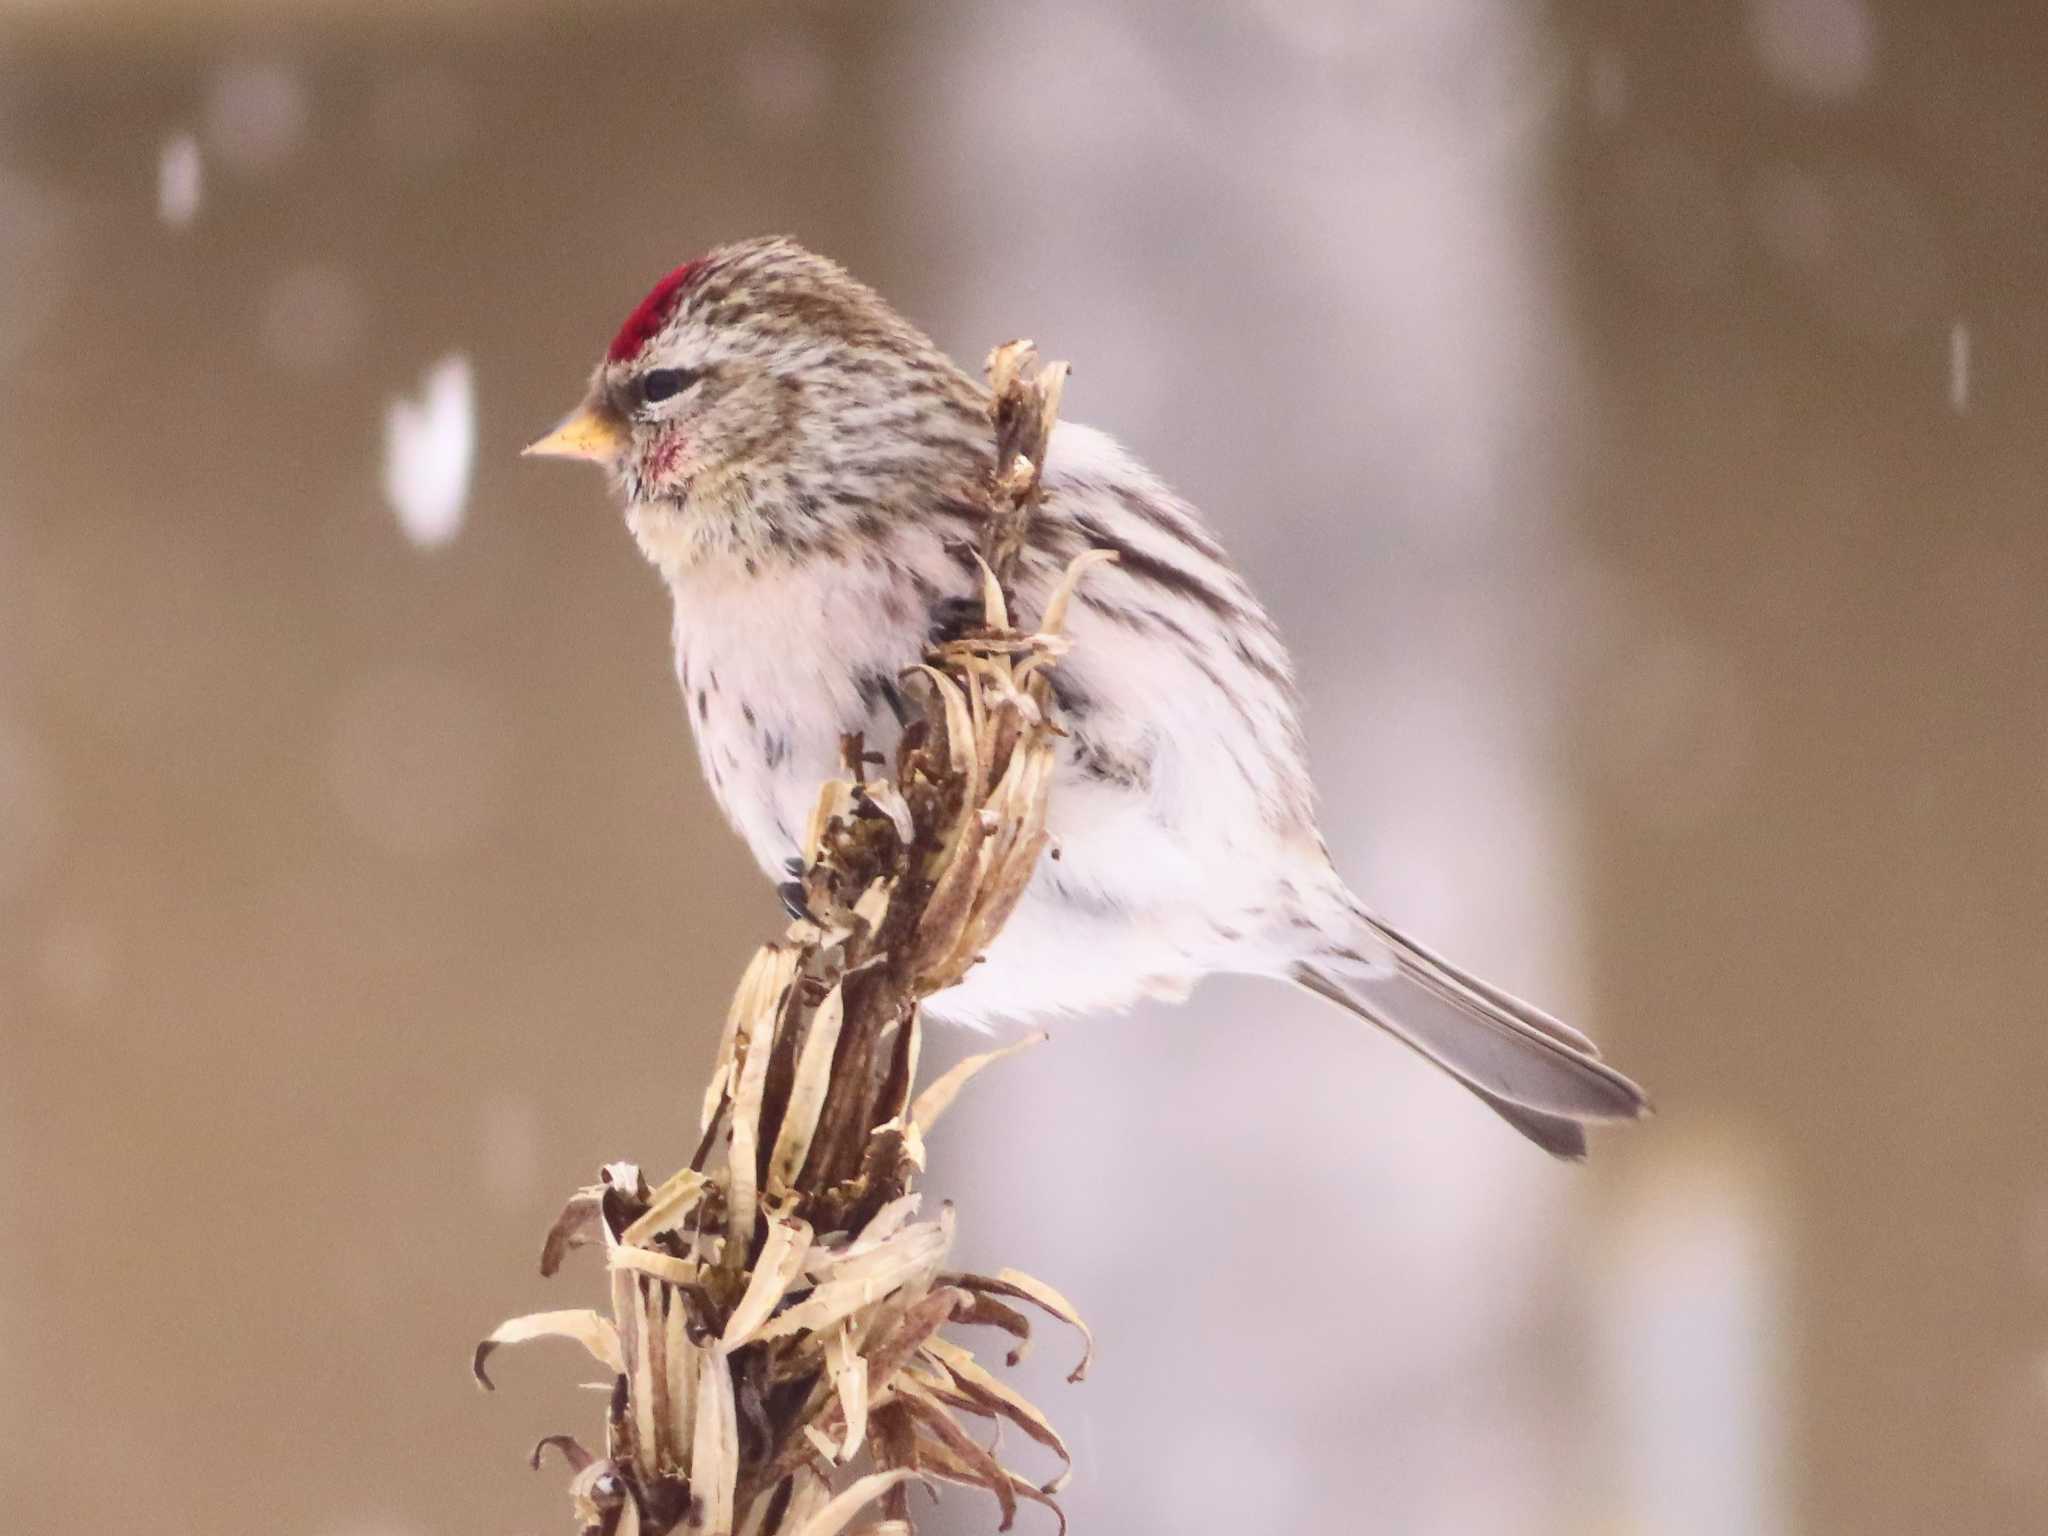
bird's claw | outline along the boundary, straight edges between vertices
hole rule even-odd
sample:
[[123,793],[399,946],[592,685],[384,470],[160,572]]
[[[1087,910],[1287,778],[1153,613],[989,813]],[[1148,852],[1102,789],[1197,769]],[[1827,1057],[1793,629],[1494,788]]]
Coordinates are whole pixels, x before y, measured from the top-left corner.
[[983,599],[978,594],[943,598],[931,606],[927,645],[936,647],[958,640],[985,626],[986,614]]
[[793,879],[777,885],[777,893],[786,912],[793,920],[815,922],[816,918],[809,908],[805,885],[801,880]]

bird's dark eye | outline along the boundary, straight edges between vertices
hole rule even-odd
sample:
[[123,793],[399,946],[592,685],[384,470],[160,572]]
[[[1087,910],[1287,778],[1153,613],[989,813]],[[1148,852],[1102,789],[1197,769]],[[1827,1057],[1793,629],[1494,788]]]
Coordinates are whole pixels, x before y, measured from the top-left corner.
[[641,393],[643,400],[649,403],[657,403],[675,396],[695,382],[699,375],[698,370],[682,369],[655,369],[645,374],[641,382]]

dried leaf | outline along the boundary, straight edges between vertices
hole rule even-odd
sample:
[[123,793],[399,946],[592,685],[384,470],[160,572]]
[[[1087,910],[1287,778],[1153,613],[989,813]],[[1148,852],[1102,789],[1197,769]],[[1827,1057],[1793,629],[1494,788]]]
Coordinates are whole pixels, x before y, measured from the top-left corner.
[[900,1322],[867,1351],[871,1416],[874,1402],[893,1382],[897,1374],[911,1362],[926,1342],[944,1326],[964,1300],[963,1294],[951,1288],[938,1290],[907,1308]]
[[967,780],[963,788],[964,802],[969,805],[978,805],[984,796],[972,726],[972,713],[967,694],[954,680],[938,669],[927,665],[913,669],[929,680],[941,705],[952,769]]
[[955,1316],[954,1321],[961,1325],[971,1326],[978,1325],[995,1327],[1007,1333],[1017,1341],[1006,1357],[1006,1363],[1014,1369],[1028,1354],[1031,1338],[1031,1327],[1028,1317],[990,1295],[969,1291],[971,1299]]
[[860,1510],[899,1484],[917,1475],[909,1469],[893,1469],[867,1475],[857,1480],[828,1502],[801,1525],[792,1528],[790,1536],[838,1536]]
[[[630,1367],[641,1357],[640,1335],[646,1325],[639,1299],[639,1277],[629,1268],[615,1267],[609,1271],[613,1322],[618,1331],[621,1357]],[[635,1392],[628,1381],[623,1392],[614,1389],[611,1420],[611,1451],[615,1459],[625,1459],[632,1449],[622,1443],[621,1435],[635,1433],[636,1429],[630,1410],[643,1394]]]
[[987,628],[999,631],[1008,629],[1010,625],[1006,600],[1001,583],[987,562],[977,553],[974,558],[981,571],[984,620]]
[[734,1088],[734,1070],[741,1027],[759,1012],[761,994],[784,962],[784,952],[776,946],[764,946],[754,954],[735,991],[727,1016],[702,1104],[699,1132],[708,1132],[721,1104],[731,1096]]
[[802,1333],[821,1332],[877,1301],[892,1288],[891,1284],[877,1281],[853,1280],[820,1284],[805,1298],[769,1321],[756,1331],[756,1339],[766,1340],[790,1337]]
[[873,1244],[857,1244],[810,1268],[822,1291],[826,1286],[861,1286],[877,1297],[915,1280],[935,1274],[950,1244],[950,1227],[943,1217],[937,1221],[912,1224]]
[[486,1359],[500,1347],[546,1337],[569,1338],[581,1344],[597,1360],[619,1374],[626,1368],[617,1330],[609,1319],[590,1309],[569,1309],[529,1314],[506,1321],[476,1347],[473,1358],[473,1375],[486,1390],[494,1387],[485,1370]]
[[958,980],[975,953],[970,925],[977,895],[986,879],[991,860],[987,831],[978,816],[966,818],[961,836],[950,851],[951,862],[935,884],[918,925],[918,943],[927,956],[920,981],[923,992],[935,991]]
[[695,1507],[692,1527],[720,1536],[732,1531],[739,1454],[733,1382],[727,1358],[716,1350],[699,1351],[700,1374],[696,1396],[697,1412],[690,1462],[691,1486]]
[[988,376],[990,392],[993,400],[999,403],[1011,396],[1016,389],[1023,368],[1035,354],[1035,344],[1027,339],[1018,338],[1000,345],[992,350],[984,364],[984,370]]
[[863,922],[870,932],[879,928],[897,889],[894,881],[879,878],[868,886],[854,905],[853,910],[855,916]]
[[839,1401],[845,1429],[842,1441],[835,1458],[842,1462],[852,1459],[865,1440],[869,1394],[868,1366],[866,1360],[855,1347],[851,1328],[843,1324],[827,1336],[826,1363],[828,1379]]
[[989,1293],[1026,1300],[1075,1329],[1083,1337],[1084,1351],[1081,1360],[1067,1378],[1070,1383],[1083,1380],[1093,1354],[1092,1333],[1069,1302],[1050,1286],[1018,1271],[1006,1268],[994,1277],[969,1274],[949,1274],[942,1277],[944,1283],[960,1287],[974,1293]]
[[1090,548],[1069,563],[1049,599],[1040,623],[1040,630],[1050,635],[1058,635],[1063,631],[1066,613],[1081,579],[1095,566],[1118,562],[1119,557],[1115,551],[1101,548]]
[[648,1209],[625,1229],[621,1239],[626,1244],[643,1245],[658,1234],[676,1229],[702,1200],[711,1182],[707,1175],[694,1169],[684,1169],[671,1177],[652,1193]]
[[834,779],[822,785],[807,830],[804,846],[814,861],[821,856],[827,831],[834,820],[843,819],[851,814],[857,787],[851,779]]
[[804,1465],[790,1474],[792,1491],[780,1523],[780,1530],[784,1532],[800,1532],[825,1506],[833,1494],[829,1482],[813,1468]]
[[768,1187],[772,1195],[789,1189],[800,1173],[809,1154],[821,1110],[831,1085],[831,1071],[844,1019],[843,983],[834,985],[813,1012],[798,1057],[790,1094],[770,1159]]
[[671,1286],[695,1289],[701,1284],[703,1271],[695,1261],[680,1259],[654,1250],[621,1244],[613,1248],[608,1255],[608,1268],[614,1271],[628,1271],[652,1276]]
[[579,1247],[594,1245],[603,1240],[602,1186],[590,1186],[579,1190],[568,1201],[547,1234],[540,1262],[540,1272],[543,1277],[550,1277],[557,1273],[566,1254]]
[[1083,1379],[1093,1356],[1094,1346],[1092,1332],[1071,1302],[1051,1286],[1029,1275],[1011,1268],[1004,1268],[995,1277],[998,1283],[1010,1287],[1013,1294],[1030,1301],[1079,1332],[1083,1338],[1084,1352],[1081,1360],[1067,1378],[1069,1382],[1077,1382]]
[[529,1464],[535,1471],[539,1470],[544,1452],[550,1448],[557,1450],[572,1471],[580,1471],[591,1465],[596,1458],[571,1435],[558,1434],[544,1437],[537,1441],[530,1455]]
[[1014,1523],[1018,1507],[1012,1476],[992,1455],[961,1428],[943,1406],[913,1381],[900,1378],[897,1385],[904,1405],[920,1429],[931,1436],[951,1456],[958,1479],[987,1490],[998,1500],[1002,1516],[998,1530],[1008,1531]]
[[781,960],[771,975],[781,984],[770,988],[765,982],[751,1020],[743,1020],[740,1027],[738,1079],[733,1095],[731,1136],[728,1155],[727,1248],[725,1256],[729,1268],[744,1263],[751,1245],[758,1209],[759,1122],[772,1050],[772,1035],[799,958],[795,951],[781,952]]
[[845,1262],[873,1251],[902,1230],[916,1214],[922,1203],[922,1194],[913,1192],[898,1197],[881,1207],[867,1223],[853,1242],[835,1250],[816,1249],[807,1261],[807,1271],[817,1276],[827,1266]]
[[1065,384],[1070,372],[1070,365],[1064,361],[1056,361],[1044,367],[1038,378],[1041,397],[1037,409],[1043,435],[1040,439],[1042,443],[1048,441],[1059,411]]
[[1042,1412],[1028,1400],[980,1366],[969,1351],[941,1337],[933,1337],[924,1346],[925,1352],[941,1363],[964,1394],[1017,1427],[1023,1433],[1058,1456],[1064,1466],[1061,1474],[1041,1487],[1048,1494],[1058,1493],[1072,1473],[1073,1459],[1065,1443]]
[[915,840],[915,825],[910,808],[902,793],[894,784],[884,780],[878,780],[863,785],[863,792],[869,803],[888,817],[903,844],[907,847]]
[[664,1449],[675,1465],[687,1472],[692,1445],[690,1437],[696,1420],[697,1386],[701,1376],[700,1350],[689,1339],[686,1321],[686,1311],[681,1294],[672,1291],[667,1294],[667,1307],[663,1322],[668,1417],[663,1427]]
[[[942,1480],[995,1492],[983,1475],[983,1468],[957,1458],[949,1447],[928,1439],[920,1439],[917,1455],[920,1470]],[[1043,1506],[1056,1517],[1058,1536],[1065,1536],[1067,1529],[1066,1517],[1057,1500],[1007,1469],[997,1467],[996,1472],[1009,1493]]]
[[648,1285],[636,1279],[631,1286],[635,1326],[629,1331],[633,1341],[628,1399],[633,1416],[634,1438],[634,1464],[644,1480],[653,1478],[660,1470],[661,1425],[661,1396],[665,1396],[665,1374],[655,1356],[655,1341],[665,1336],[659,1317],[650,1317],[647,1302]]
[[721,1336],[720,1348],[728,1353],[751,1340],[800,1275],[812,1241],[812,1227],[798,1217],[777,1217],[770,1221],[767,1237],[742,1298],[730,1316]]
[[922,1132],[928,1132],[949,1107],[967,1082],[988,1066],[1049,1040],[1049,1034],[1037,1032],[1008,1046],[963,1059],[920,1093],[912,1105],[909,1121]]

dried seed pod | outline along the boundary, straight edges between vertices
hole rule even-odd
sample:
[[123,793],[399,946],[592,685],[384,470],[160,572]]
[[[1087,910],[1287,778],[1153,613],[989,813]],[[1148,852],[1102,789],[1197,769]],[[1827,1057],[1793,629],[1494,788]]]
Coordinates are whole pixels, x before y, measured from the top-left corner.
[[[945,1273],[956,1219],[950,1206],[923,1218],[913,1184],[924,1163],[924,1136],[978,1073],[1043,1036],[967,1059],[916,1092],[921,1000],[965,976],[1015,908],[1046,844],[1045,817],[1059,733],[1046,676],[1068,646],[1059,632],[1073,585],[1102,552],[1075,560],[1033,633],[1014,629],[1009,579],[1039,495],[1038,475],[1066,371],[1039,365],[1028,343],[1012,343],[991,357],[997,474],[990,482],[982,628],[938,647],[909,675],[923,679],[924,720],[907,726],[889,778],[870,777],[860,742],[847,743],[848,778],[823,785],[813,814],[803,875],[807,912],[747,966],[726,1019],[698,1116],[704,1141],[691,1165],[650,1189],[634,1164],[615,1164],[572,1198],[547,1238],[544,1274],[581,1246],[605,1247],[611,1316],[582,1308],[512,1319],[477,1347],[475,1373],[499,1345],[553,1335],[578,1341],[613,1374],[604,1458],[561,1436],[578,1522],[599,1536],[837,1536],[878,1503],[863,1536],[911,1536],[907,1482],[933,1479],[985,1489],[1010,1525],[1022,1500],[1056,1507],[1072,1458],[1045,1415],[989,1372],[947,1328],[991,1325],[1014,1339],[1013,1365],[1030,1335],[1022,1301],[1088,1333],[1060,1293],[1012,1270],[993,1277]],[[1059,1460],[1059,1474],[1040,1485],[1011,1470],[960,1425],[960,1417],[1010,1424]],[[844,1466],[865,1450],[877,1470],[847,1482]]]

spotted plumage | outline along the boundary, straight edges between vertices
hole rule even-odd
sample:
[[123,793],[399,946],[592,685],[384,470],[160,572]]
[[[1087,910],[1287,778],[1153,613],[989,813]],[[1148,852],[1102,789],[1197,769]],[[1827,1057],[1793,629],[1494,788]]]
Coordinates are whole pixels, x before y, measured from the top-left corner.
[[[1118,1007],[1144,995],[1179,996],[1210,972],[1249,972],[1294,981],[1383,1026],[1452,1073],[1523,1133],[1559,1156],[1584,1153],[1583,1121],[1635,1116],[1644,1101],[1581,1035],[1454,967],[1368,913],[1336,875],[1316,825],[1287,653],[1274,625],[1194,510],[1102,432],[1063,421],[1050,441],[1041,508],[1016,583],[1025,612],[1039,611],[1063,566],[1088,547],[1114,549],[1119,560],[1090,573],[1067,622],[1074,649],[1056,673],[1066,737],[1049,817],[1062,857],[1047,861],[988,958],[932,1008],[970,1023]],[[771,238],[726,246],[667,274],[621,325],[579,411],[536,449],[600,460],[616,475],[632,534],[673,593],[675,663],[706,777],[721,808],[772,880],[781,880],[847,731],[886,749],[908,716],[897,678],[973,594],[991,442],[984,390],[867,286],[791,241]]]

